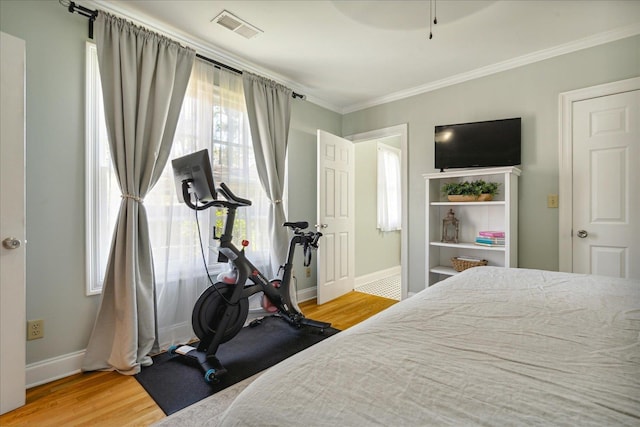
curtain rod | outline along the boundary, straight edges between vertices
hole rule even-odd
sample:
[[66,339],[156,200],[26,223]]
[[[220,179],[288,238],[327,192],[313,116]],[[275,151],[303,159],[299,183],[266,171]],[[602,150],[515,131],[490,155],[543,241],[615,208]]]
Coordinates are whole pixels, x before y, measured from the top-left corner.
[[[90,39],[93,39],[93,24],[98,14],[97,10],[89,9],[70,0],[59,0],[59,3],[67,8],[68,12],[78,14],[87,18],[89,22],[88,34]],[[223,68],[236,73],[242,75],[242,71],[217,61],[196,53],[196,57],[210,63],[219,68]],[[305,99],[304,95],[292,91],[292,97],[295,98]]]

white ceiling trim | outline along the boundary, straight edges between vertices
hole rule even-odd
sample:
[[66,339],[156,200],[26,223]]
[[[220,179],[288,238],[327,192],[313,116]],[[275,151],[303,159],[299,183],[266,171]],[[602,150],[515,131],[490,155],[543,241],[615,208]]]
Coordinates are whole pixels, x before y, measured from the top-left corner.
[[424,85],[401,91],[365,102],[352,105],[344,108],[342,114],[350,113],[394,101],[425,93],[439,89],[523,66],[573,52],[611,42],[640,34],[640,24],[634,24],[629,26],[601,33],[579,40],[518,57],[449,77]]
[[337,113],[342,114],[341,108],[323,99],[308,95],[305,87],[282,76],[248,61],[220,48],[214,47],[202,40],[194,37],[164,23],[144,15],[110,3],[106,0],[86,0],[86,6],[99,9],[126,18],[139,25],[172,38],[178,42],[195,49],[197,53],[239,70],[245,70],[265,77],[278,82],[305,96],[306,100]]
[[307,95],[306,99],[310,102],[340,114],[345,114],[410,97],[493,74],[527,65],[558,56],[640,34],[640,24],[633,24],[628,26],[594,35],[583,39],[546,49],[452,76],[433,82],[345,107],[337,106],[323,99],[308,95],[304,86],[272,71],[261,67],[247,60],[218,47],[214,47],[210,44],[146,15],[113,4],[105,0],[86,0],[87,6],[101,9],[127,18],[138,24],[171,37],[182,43],[195,49],[198,53],[235,68],[258,74],[279,82],[291,88],[296,92]]

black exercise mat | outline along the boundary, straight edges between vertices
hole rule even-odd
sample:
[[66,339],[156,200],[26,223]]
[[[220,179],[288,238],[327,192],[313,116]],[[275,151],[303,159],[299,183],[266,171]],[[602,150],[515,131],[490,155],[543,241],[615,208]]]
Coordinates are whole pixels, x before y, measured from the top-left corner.
[[176,355],[171,355],[167,352],[153,357],[153,365],[143,368],[135,377],[165,413],[169,415],[182,409],[259,372],[340,331],[333,328],[326,329],[322,335],[318,329],[308,327],[296,328],[280,318],[272,316],[264,318],[260,324],[243,328],[235,337],[220,346],[216,355],[228,372],[217,384],[210,384],[204,381],[204,373],[198,365]]

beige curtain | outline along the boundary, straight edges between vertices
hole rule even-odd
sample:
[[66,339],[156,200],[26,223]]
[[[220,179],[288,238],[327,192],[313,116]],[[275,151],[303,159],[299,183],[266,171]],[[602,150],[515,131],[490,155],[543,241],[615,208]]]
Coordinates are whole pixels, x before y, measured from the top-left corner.
[[152,363],[149,355],[157,339],[157,325],[154,271],[144,198],[159,178],[168,158],[195,55],[194,51],[124,20],[99,11],[94,26],[110,149],[122,196],[119,213],[114,232],[99,310],[83,363],[83,370],[116,370],[125,374],[135,374],[143,367]]
[[282,226],[286,219],[283,203],[285,180],[287,144],[290,122],[292,90],[272,81],[245,71],[243,75],[243,85],[257,169],[261,183],[271,203],[268,220],[271,243],[270,260],[273,273],[277,273],[279,266],[285,263],[288,246],[288,234],[286,229]]

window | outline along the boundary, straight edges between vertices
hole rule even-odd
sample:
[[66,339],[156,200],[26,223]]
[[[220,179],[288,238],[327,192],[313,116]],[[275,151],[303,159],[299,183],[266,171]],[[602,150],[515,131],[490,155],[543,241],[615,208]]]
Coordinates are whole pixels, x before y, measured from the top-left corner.
[[377,151],[377,228],[383,231],[395,231],[401,229],[401,176],[400,172],[401,162],[401,150],[397,148],[378,142]]
[[[225,182],[238,196],[252,200],[252,207],[238,209],[234,236],[237,240],[246,239],[252,242],[247,252],[253,263],[261,269],[268,265],[267,209],[268,204],[257,175],[246,112],[241,75],[218,69],[206,62],[196,60],[190,79],[169,160],[205,148],[209,149],[216,183]],[[161,335],[163,323],[170,329],[172,324],[189,321],[188,315],[198,295],[208,284],[204,270],[196,220],[196,212],[178,202],[170,161],[158,182],[145,198],[144,203],[147,213],[153,253]],[[119,187],[112,167],[103,113],[96,49],[94,44],[87,43],[87,124],[86,185],[87,201],[86,217],[87,229],[87,294],[100,293],[116,219],[121,200]],[[213,277],[226,266],[217,263],[217,246],[213,240],[214,225],[222,226],[224,212],[211,209],[197,213],[207,263]],[[187,320],[174,319],[175,305],[185,305]],[[163,307],[163,299],[169,302]]]
[[87,42],[86,47],[86,109],[85,128],[86,136],[85,159],[85,179],[86,207],[85,219],[86,227],[86,262],[87,270],[86,289],[87,295],[93,295],[101,292],[115,220],[118,212],[120,192],[112,166],[104,117],[103,103],[96,48],[95,44]]

